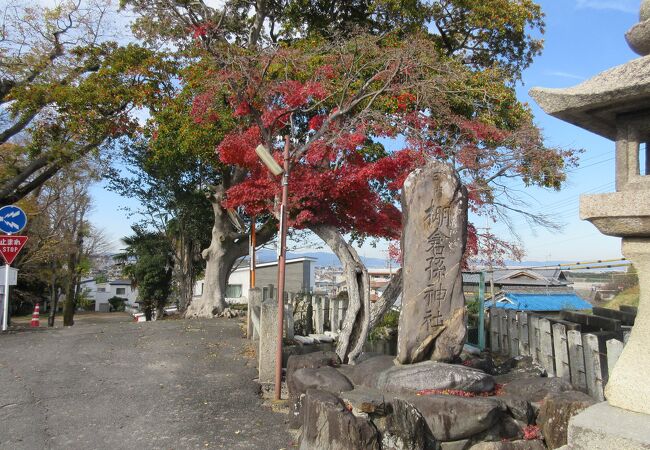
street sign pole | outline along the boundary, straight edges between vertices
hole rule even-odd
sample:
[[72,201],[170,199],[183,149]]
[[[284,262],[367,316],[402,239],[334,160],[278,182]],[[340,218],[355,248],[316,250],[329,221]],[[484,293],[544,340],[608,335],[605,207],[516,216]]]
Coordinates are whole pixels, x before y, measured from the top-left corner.
[[8,325],[8,316],[9,294],[9,264],[5,264],[5,284],[4,289],[3,310],[2,327],[2,331],[7,331]]
[[5,280],[3,304],[2,331],[7,331],[8,325],[9,293],[9,287],[10,265],[23,247],[28,238],[25,236],[12,236],[24,229],[27,223],[27,216],[22,209],[14,205],[8,205],[0,208],[0,230],[8,235],[0,240],[0,252],[5,261]]

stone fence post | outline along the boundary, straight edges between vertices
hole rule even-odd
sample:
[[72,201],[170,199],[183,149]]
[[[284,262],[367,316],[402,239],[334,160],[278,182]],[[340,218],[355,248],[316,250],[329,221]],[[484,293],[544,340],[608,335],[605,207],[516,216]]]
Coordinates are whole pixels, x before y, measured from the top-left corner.
[[259,359],[258,363],[259,369],[259,382],[264,383],[269,383],[274,381],[275,377],[275,359],[278,328],[277,320],[278,318],[278,307],[277,302],[273,299],[268,299],[261,303],[260,326],[259,353]]
[[305,319],[305,334],[308,335],[312,333],[314,328],[313,313],[312,296],[309,292],[308,294],[306,294],[304,303],[306,304]]
[[262,290],[258,288],[249,289],[248,300],[247,323],[247,332],[246,334],[248,339],[254,339],[257,337],[256,335],[253,317],[254,313],[259,321],[259,309],[262,302]]

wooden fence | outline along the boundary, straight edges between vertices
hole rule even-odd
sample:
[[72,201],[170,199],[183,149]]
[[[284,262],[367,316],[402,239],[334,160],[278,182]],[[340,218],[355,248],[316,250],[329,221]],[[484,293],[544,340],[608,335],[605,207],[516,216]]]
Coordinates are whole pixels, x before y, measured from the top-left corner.
[[[604,401],[604,387],[607,382],[610,368],[614,366],[629,336],[629,328],[622,327],[619,320],[566,312],[557,317],[548,317],[530,312],[491,308],[489,314],[488,338],[490,351],[514,357],[520,356],[528,356],[545,369],[549,376],[562,378],[571,383],[576,388],[585,392],[600,401]],[[602,327],[611,326],[611,330],[587,332],[582,331],[584,324],[572,322],[571,318],[584,322],[590,318],[592,322],[602,320]],[[589,329],[595,329],[593,323]]]

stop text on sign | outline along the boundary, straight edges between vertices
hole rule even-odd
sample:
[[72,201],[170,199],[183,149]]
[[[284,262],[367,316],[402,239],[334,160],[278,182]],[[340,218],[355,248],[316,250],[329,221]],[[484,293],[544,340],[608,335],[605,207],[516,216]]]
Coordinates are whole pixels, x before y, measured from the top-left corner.
[[3,257],[7,264],[11,264],[22,249],[29,237],[25,236],[0,236],[0,253]]

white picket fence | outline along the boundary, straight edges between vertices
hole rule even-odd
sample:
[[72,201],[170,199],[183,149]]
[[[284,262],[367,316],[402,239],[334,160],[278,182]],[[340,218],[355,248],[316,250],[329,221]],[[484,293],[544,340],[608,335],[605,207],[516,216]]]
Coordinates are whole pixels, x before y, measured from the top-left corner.
[[585,392],[600,401],[604,401],[604,388],[608,379],[609,369],[613,368],[621,353],[629,335],[628,331],[623,333],[623,341],[616,339],[605,340],[601,333],[582,333],[579,326],[562,320],[544,317],[530,312],[490,308],[489,313],[490,351],[514,357],[519,356],[529,356],[546,370],[549,376],[562,378],[569,382],[576,388]]

